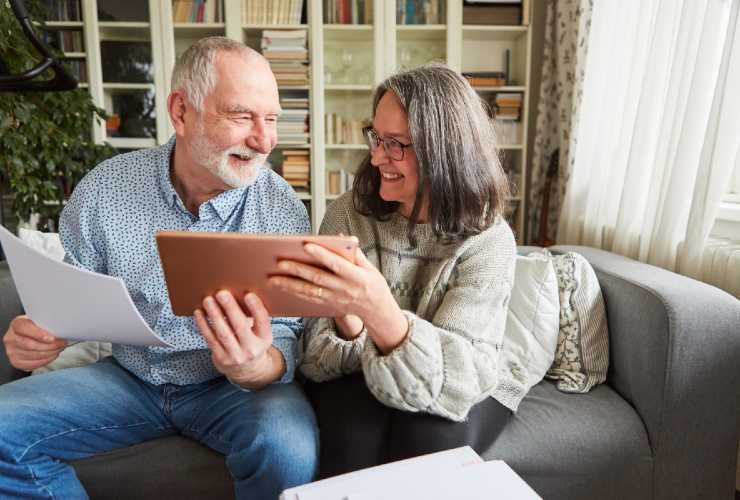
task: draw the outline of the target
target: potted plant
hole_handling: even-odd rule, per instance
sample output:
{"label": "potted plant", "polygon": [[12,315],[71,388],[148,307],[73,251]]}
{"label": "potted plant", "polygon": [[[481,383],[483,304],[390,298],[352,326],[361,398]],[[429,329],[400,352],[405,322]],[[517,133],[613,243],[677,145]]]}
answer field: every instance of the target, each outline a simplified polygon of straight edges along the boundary
{"label": "potted plant", "polygon": [[[79,88],[73,91],[57,92],[5,92],[0,100],[0,196],[9,192],[12,199],[11,209],[19,221],[29,221],[33,214],[38,214],[39,220],[38,229],[51,231],[56,230],[59,214],[77,182],[92,168],[101,161],[116,153],[109,144],[97,144],[92,141],[91,127],[94,120],[106,120],[105,111],[97,107],[86,90]],[[25,71],[39,61],[39,56],[25,37],[7,2],[0,0],[0,53],[8,69],[14,73]],[[46,19],[44,8],[39,0],[26,0],[26,7],[33,19]]]}

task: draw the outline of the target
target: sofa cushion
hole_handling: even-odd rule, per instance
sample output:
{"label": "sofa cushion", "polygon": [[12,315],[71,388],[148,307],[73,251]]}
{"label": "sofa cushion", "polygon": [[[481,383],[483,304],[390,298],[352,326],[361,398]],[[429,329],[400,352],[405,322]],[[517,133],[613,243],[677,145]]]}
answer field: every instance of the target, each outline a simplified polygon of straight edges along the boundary
{"label": "sofa cushion", "polygon": [[645,427],[636,411],[608,385],[601,385],[586,394],[569,394],[558,391],[553,382],[545,380],[531,389],[506,427],[492,446],[481,454],[485,460],[501,459],[505,461],[537,491],[548,498],[651,498],[652,457]]}
{"label": "sofa cushion", "polygon": [[91,498],[98,500],[115,499],[142,499],[169,498],[181,500],[210,498],[225,499],[234,498],[233,481],[222,455],[190,439],[179,436],[158,439],[72,462],[78,477]]}
{"label": "sofa cushion", "polygon": [[605,307],[597,276],[588,261],[579,253],[570,252],[552,257],[553,265],[557,276],[560,299],[560,328],[554,362],[546,377],[558,380],[558,387],[561,391],[583,393],[606,380],[609,362],[609,340]]}
{"label": "sofa cushion", "polygon": [[[499,369],[503,380],[510,384],[515,381],[519,384],[518,390],[507,391],[497,390],[495,395],[504,405],[515,411],[520,400],[513,395],[525,394],[533,386],[541,381],[551,366],[554,358],[559,332],[559,303],[558,284],[553,266],[549,258],[540,253],[534,253],[529,256],[517,256],[514,282],[509,303]],[[507,399],[508,393],[513,396]]]}

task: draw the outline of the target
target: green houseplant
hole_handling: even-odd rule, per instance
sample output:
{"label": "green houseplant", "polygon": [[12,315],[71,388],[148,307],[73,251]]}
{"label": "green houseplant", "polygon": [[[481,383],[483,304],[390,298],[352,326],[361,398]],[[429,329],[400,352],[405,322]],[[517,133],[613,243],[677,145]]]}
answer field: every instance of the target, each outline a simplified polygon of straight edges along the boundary
{"label": "green houseplant", "polygon": [[[77,182],[98,163],[116,153],[109,144],[95,144],[92,139],[91,128],[93,120],[105,120],[105,112],[94,104],[89,93],[83,89],[63,92],[11,92],[0,95],[0,190],[8,190],[12,196],[12,210],[19,221],[28,221],[32,214],[39,214],[39,230],[55,230],[64,200],[68,198]],[[39,56],[25,37],[7,2],[0,0],[0,54],[11,72],[22,72],[38,62]],[[33,19],[41,20],[47,18],[40,0],[25,0],[26,7]]]}

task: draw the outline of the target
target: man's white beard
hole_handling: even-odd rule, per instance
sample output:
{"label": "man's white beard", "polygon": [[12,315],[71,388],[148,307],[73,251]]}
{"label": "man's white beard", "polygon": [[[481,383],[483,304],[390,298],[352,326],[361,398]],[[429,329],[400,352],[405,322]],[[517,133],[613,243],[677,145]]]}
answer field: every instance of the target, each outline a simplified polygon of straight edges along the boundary
{"label": "man's white beard", "polygon": [[[245,146],[233,146],[225,150],[219,150],[217,146],[205,136],[203,123],[201,122],[198,133],[191,146],[191,154],[197,163],[203,166],[210,172],[232,188],[241,188],[251,185],[257,178],[260,168],[265,162],[268,155],[257,152]],[[251,158],[250,165],[236,169],[229,164],[229,158],[233,153]]]}

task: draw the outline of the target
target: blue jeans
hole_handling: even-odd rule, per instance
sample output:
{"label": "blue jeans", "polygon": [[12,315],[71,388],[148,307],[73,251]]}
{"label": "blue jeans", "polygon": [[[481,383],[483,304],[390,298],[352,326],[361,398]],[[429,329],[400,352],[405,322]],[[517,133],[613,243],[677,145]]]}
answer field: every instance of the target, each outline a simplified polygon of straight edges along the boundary
{"label": "blue jeans", "polygon": [[261,390],[250,392],[240,390],[223,377],[199,384],[180,386],[168,384],[154,387],[122,368],[112,357],[89,366],[63,370],[26,378],[0,386],[0,498],[47,499],[81,499],[88,498],[72,467],[64,462],[166,436],[180,434],[193,439],[224,455],[235,484],[236,498],[275,499],[282,490],[312,480],[317,469],[318,453],[318,433],[313,411],[298,383],[271,385]]}

